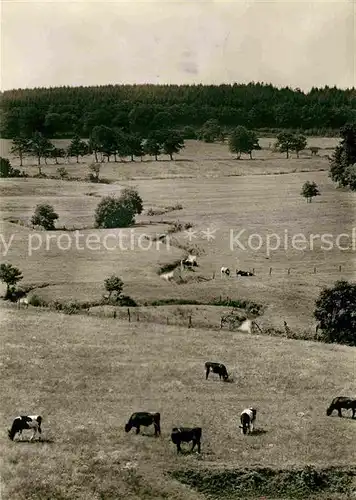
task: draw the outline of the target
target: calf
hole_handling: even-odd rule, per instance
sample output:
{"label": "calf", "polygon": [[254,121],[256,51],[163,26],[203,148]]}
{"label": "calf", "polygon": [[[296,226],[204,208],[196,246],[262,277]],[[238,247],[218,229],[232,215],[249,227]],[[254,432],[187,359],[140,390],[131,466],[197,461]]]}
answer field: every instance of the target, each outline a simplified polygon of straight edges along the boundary
{"label": "calf", "polygon": [[192,441],[192,445],[191,452],[197,444],[198,452],[199,454],[201,451],[201,446],[202,428],[198,427],[194,428],[182,427],[176,428],[176,427],[172,429],[171,438],[172,442],[177,445],[177,453],[181,452],[181,442],[188,442]]}
{"label": "calf", "polygon": [[125,432],[129,432],[133,426],[136,428],[136,434],[140,434],[140,426],[148,426],[153,424],[154,428],[155,436],[161,434],[160,423],[160,413],[137,412],[132,414],[129,420],[125,426]]}
{"label": "calf", "polygon": [[256,419],[256,413],[257,413],[256,409],[252,408],[244,409],[240,416],[240,418],[241,426],[240,424],[241,432],[242,434],[252,433],[254,428],[254,422]]}
{"label": "calf", "polygon": [[254,276],[254,274],[252,272],[240,270],[236,270],[236,276]]}
{"label": "calf", "polygon": [[352,399],[347,397],[337,397],[332,400],[332,401],[326,412],[327,415],[330,416],[334,410],[338,410],[338,416],[342,418],[342,414],[341,409],[351,409],[352,411],[352,418],[355,418],[356,410],[356,399]]}
{"label": "calf", "polygon": [[[41,435],[41,429],[42,417],[38,415],[32,416],[19,416],[14,419],[12,425],[11,429],[8,430],[8,434],[9,438],[13,441],[16,434],[19,433],[19,436],[22,436],[22,431],[25,429],[32,429],[33,431],[32,437],[30,439],[31,442],[34,438],[37,432]],[[42,438],[39,436],[39,440]]]}
{"label": "calf", "polygon": [[222,377],[225,382],[228,378],[228,373],[226,368],[224,364],[213,362],[207,362],[205,363],[206,375],[206,379],[207,381],[210,371],[210,370],[214,373],[218,374],[220,379],[221,379]]}
{"label": "calf", "polygon": [[230,269],[227,267],[221,267],[220,274],[221,272],[221,277],[226,276],[230,276]]}

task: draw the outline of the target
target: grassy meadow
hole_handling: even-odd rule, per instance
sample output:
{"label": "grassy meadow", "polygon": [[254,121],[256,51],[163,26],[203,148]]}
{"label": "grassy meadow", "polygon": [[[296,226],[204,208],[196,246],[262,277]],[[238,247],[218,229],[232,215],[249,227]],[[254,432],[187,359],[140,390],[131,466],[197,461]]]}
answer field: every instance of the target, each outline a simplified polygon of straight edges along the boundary
{"label": "grassy meadow", "polygon": [[[285,320],[293,332],[315,334],[314,305],[321,289],[339,279],[356,280],[355,251],[338,249],[335,243],[338,234],[351,234],[355,221],[356,194],[336,187],[328,177],[328,157],[339,140],[330,138],[311,138],[308,146],[321,146],[318,156],[312,158],[308,150],[288,159],[269,148],[275,139],[263,138],[253,159],[234,160],[225,145],[187,141],[185,149],[171,163],[168,159],[102,163],[100,175],[111,183],[94,184],[85,180],[93,157],[63,165],[77,181],[64,181],[54,178],[22,178],[0,180],[0,260],[20,267],[24,277],[20,285],[33,284],[34,294],[46,301],[100,301],[104,291],[103,280],[114,273],[124,280],[124,292],[140,305],[132,311],[132,322],[128,324],[125,307],[112,319],[113,307],[92,307],[87,314],[70,316],[31,306],[26,310],[17,310],[14,304],[0,303],[1,343],[1,424],[0,445],[3,451],[0,500],[31,500],[202,499],[207,497],[173,479],[166,473],[176,470],[227,470],[240,467],[301,467],[307,464],[338,466],[355,465],[355,421],[328,417],[324,412],[333,396],[355,394],[355,348],[219,330],[221,315],[232,309],[210,305],[218,297],[253,301],[264,305],[263,314],[255,320],[261,328],[282,329]],[[135,185],[143,199],[144,211],[131,229],[99,230],[94,228],[94,211],[102,196],[119,194],[122,188]],[[5,432],[13,416],[42,413],[45,440],[42,444],[10,443]],[[174,425],[201,425],[203,429],[202,456],[188,454],[178,457],[168,435]],[[123,433],[124,424],[132,412],[142,410],[162,412],[162,437],[137,436]],[[197,250],[199,267],[183,273],[184,281],[167,282],[160,277],[160,269],[183,257],[189,246]],[[50,203],[58,214],[58,231],[36,231],[27,226],[37,203]],[[234,376],[234,382],[226,385],[213,378],[205,382],[204,363],[207,359],[223,361]],[[254,403],[258,410],[256,435],[241,437],[236,421],[242,409]],[[169,245],[150,242],[147,238],[160,234],[177,222],[191,224],[195,235],[190,242],[183,231],[170,235]],[[329,234],[334,246],[329,251],[321,248],[320,238],[316,237],[312,248],[292,249],[291,238],[300,232],[308,239],[313,235]],[[309,204],[300,194],[303,182],[315,180],[322,194]],[[220,276],[220,266],[255,271],[255,276],[242,278]],[[206,304],[152,306],[153,301],[170,299],[196,301]],[[26,158],[23,169],[32,176],[38,172],[35,158]],[[19,161],[9,154],[9,141],[1,141],[1,156],[8,156],[15,168]],[[148,209],[159,210],[178,204],[183,208],[151,216]],[[56,176],[57,166],[49,163],[41,168],[47,176]],[[262,239],[261,247],[257,250],[256,237],[250,246],[247,239],[255,233]],[[230,240],[242,230],[241,248]],[[280,238],[280,248],[267,250],[267,237],[273,245]],[[80,244],[76,246],[75,228],[82,234]],[[315,498],[347,499],[341,494]],[[214,239],[207,240],[205,230],[213,231]],[[114,244],[121,234],[124,249]],[[351,243],[344,237],[339,244],[346,246]],[[187,328],[188,316],[192,318],[193,328]]]}
{"label": "grassy meadow", "polygon": [[[339,233],[351,234],[355,218],[355,194],[336,188],[327,175],[329,149],[321,149],[318,157],[311,158],[307,150],[297,159],[294,154],[289,160],[267,148],[274,140],[265,138],[260,141],[265,150],[256,152],[256,160],[233,160],[225,145],[190,141],[175,161],[152,161],[103,164],[100,175],[113,181],[109,185],[34,178],[3,180],[0,187],[0,228],[7,241],[13,234],[13,240],[5,259],[22,268],[27,283],[50,283],[48,287],[34,292],[47,300],[99,300],[103,292],[103,279],[113,273],[120,275],[125,283],[125,293],[133,297],[140,305],[162,299],[193,299],[204,302],[220,297],[252,300],[266,305],[265,315],[260,319],[260,327],[281,327],[285,319],[294,330],[314,330],[313,307],[322,286],[333,284],[337,279],[353,279],[355,275],[354,251],[337,249],[334,241]],[[114,246],[113,235],[118,235],[120,230],[94,230],[94,212],[101,196],[118,193],[125,186],[136,186],[144,201],[145,212],[137,218],[132,244],[130,230],[123,230],[123,247]],[[15,219],[29,222],[36,203],[51,203],[59,215],[58,227],[82,229],[82,240],[93,234],[100,238],[99,245],[77,249],[74,243],[74,233],[67,232],[57,244],[61,231],[50,235],[42,231],[39,237],[32,236],[34,251],[28,256],[29,243],[34,231],[8,221]],[[184,252],[177,244],[187,248],[192,245],[200,250],[198,271],[186,273],[186,284],[168,283],[160,278],[158,272],[161,267],[182,257]],[[145,235],[152,236],[163,232],[175,221],[192,224],[195,237],[189,242],[184,232],[173,234],[169,248],[165,245],[138,245]],[[292,249],[291,238],[301,232],[308,240],[312,234],[330,233],[335,248],[323,250],[317,237],[311,249]],[[220,280],[219,269],[224,265],[234,269],[255,269],[254,278]],[[300,195],[301,185],[308,180],[315,180],[323,194],[308,205]],[[85,178],[90,160],[85,158],[81,163],[66,166],[73,176]],[[158,209],[180,203],[184,209],[149,217],[146,213],[149,208]],[[337,140],[316,138],[309,142],[331,149]],[[267,252],[266,242],[269,234],[273,246],[279,237],[281,243],[279,249]],[[206,324],[205,313],[198,308],[194,314],[197,324]],[[243,235],[240,239],[244,249],[230,242],[243,229]],[[216,239],[208,241],[202,232],[211,228]],[[43,167],[44,173],[55,175],[56,166],[50,165]],[[248,238],[255,233],[262,239],[261,249],[256,238],[248,246]],[[216,313],[212,325],[219,325],[220,312]],[[107,250],[103,243],[104,236],[111,238]],[[25,169],[36,173],[36,166]],[[201,276],[209,281],[198,281]],[[343,239],[341,245],[350,243]],[[54,238],[47,243],[47,236]]]}
{"label": "grassy meadow", "polygon": [[[33,309],[17,311],[9,306],[1,310],[2,353],[1,366],[1,432],[3,498],[20,500],[69,499],[199,499],[203,496],[171,479],[167,472],[174,470],[218,470],[245,467],[297,467],[305,464],[348,466],[355,463],[355,449],[351,444],[356,436],[356,423],[349,418],[326,417],[325,410],[334,394],[351,394],[354,387],[354,348],[263,336],[248,336],[234,332],[221,332],[151,324],[122,322],[118,320],[66,315]],[[8,440],[6,430],[14,416],[35,410],[43,415],[43,443],[15,443]],[[179,456],[169,438],[171,428],[177,425],[201,425],[203,429],[202,455],[186,454]],[[140,410],[161,411],[162,437],[155,439],[151,428],[143,429],[142,435],[125,434],[124,425],[131,412]],[[204,362],[211,358],[223,360],[234,377],[234,383],[223,383],[213,375],[205,382]],[[252,404],[257,406],[256,435],[242,436],[237,428],[240,410]]]}

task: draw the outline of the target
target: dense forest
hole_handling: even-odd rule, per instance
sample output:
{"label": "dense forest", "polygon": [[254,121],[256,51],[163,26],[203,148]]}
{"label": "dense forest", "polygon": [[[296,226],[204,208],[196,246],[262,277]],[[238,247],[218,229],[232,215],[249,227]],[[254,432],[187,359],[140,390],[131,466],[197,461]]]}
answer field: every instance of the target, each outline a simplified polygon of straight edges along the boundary
{"label": "dense forest", "polygon": [[100,125],[122,129],[127,132],[144,134],[153,129],[174,128],[181,131],[187,128],[199,129],[207,120],[216,119],[221,126],[230,129],[240,125],[256,130],[277,131],[283,129],[302,131],[307,134],[324,135],[337,130],[347,123],[356,121],[356,89],[341,90],[335,87],[313,88],[306,94],[299,89],[277,88],[270,84],[252,83],[245,85],[240,84],[226,85],[113,85],[90,87],[71,87],[20,89],[1,92],[0,112],[2,117],[0,133],[3,138],[30,136],[36,131],[47,137],[71,137],[75,135],[89,138],[92,128]]}

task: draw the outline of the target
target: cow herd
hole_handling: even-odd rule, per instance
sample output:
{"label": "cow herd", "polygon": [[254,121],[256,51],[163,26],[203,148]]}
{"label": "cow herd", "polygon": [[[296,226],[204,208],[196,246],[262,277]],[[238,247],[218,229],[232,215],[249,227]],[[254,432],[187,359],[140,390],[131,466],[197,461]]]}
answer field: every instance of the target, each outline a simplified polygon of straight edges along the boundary
{"label": "cow herd", "polygon": [[[240,270],[236,270],[236,277],[254,276],[254,273],[249,271]],[[229,267],[223,266],[222,268],[221,266],[220,274],[222,278],[224,277],[228,277],[231,275],[231,271]]]}
{"label": "cow herd", "polygon": [[[172,443],[176,445],[178,454],[182,451],[181,446],[182,443],[192,443],[191,452],[196,447],[199,454],[201,451],[202,427],[182,427],[173,427],[170,435]],[[41,415],[23,415],[17,417],[13,420],[12,425],[8,432],[9,439],[13,441],[17,433],[21,439],[23,430],[32,430],[32,435],[29,441],[32,441],[38,432],[40,441],[42,432],[41,426],[43,419]],[[154,435],[157,437],[161,435],[161,414],[157,412],[135,412],[130,417],[124,428],[127,434],[132,428],[136,428],[136,434],[139,434],[141,426],[147,427],[153,425],[154,429]],[[352,410],[352,418],[356,418],[356,399],[340,396],[333,399],[326,411],[327,416],[330,416],[335,409],[338,413],[338,417],[342,417],[342,409]],[[250,407],[243,410],[240,415],[240,425],[241,433],[245,435],[253,432],[256,419],[257,409]],[[230,379],[225,364],[208,361],[204,364],[207,381],[210,372],[217,374],[224,381]]]}

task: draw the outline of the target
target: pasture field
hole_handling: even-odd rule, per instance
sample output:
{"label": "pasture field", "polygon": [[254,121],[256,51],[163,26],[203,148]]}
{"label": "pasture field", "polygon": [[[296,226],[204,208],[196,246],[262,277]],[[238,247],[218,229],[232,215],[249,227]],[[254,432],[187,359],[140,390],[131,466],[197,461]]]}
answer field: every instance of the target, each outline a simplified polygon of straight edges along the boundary
{"label": "pasture field", "polygon": [[[111,182],[96,184],[85,181],[92,157],[64,166],[81,181],[64,181],[54,178],[22,178],[0,180],[0,260],[20,267],[24,277],[20,284],[35,286],[31,293],[46,301],[100,302],[104,291],[103,280],[114,273],[122,278],[125,292],[140,305],[132,309],[132,324],[126,321],[127,308],[121,308],[114,320],[112,307],[91,307],[87,314],[70,316],[31,306],[26,310],[17,310],[13,304],[0,304],[1,337],[1,445],[3,452],[0,500],[29,500],[204,499],[203,495],[166,475],[168,471],[229,470],[238,467],[302,467],[308,464],[340,467],[355,464],[355,422],[350,419],[326,418],[325,410],[333,396],[354,394],[355,372],[355,348],[219,330],[220,317],[232,309],[210,305],[218,299],[249,300],[264,305],[263,314],[255,320],[261,328],[283,329],[284,320],[294,333],[306,336],[315,334],[314,305],[322,287],[331,285],[338,279],[355,280],[356,271],[352,232],[355,222],[355,193],[336,188],[328,177],[328,157],[338,139],[311,138],[308,144],[322,146],[319,156],[311,158],[308,151],[288,160],[268,147],[275,140],[264,138],[254,160],[233,160],[225,145],[189,141],[176,160],[103,163],[100,175]],[[94,228],[94,211],[102,196],[119,194],[123,187],[136,186],[144,201],[144,211],[131,229],[99,230]],[[43,413],[45,441],[41,444],[9,443],[5,430],[17,414]],[[159,439],[125,434],[123,428],[131,412],[140,410],[161,411],[163,436]],[[174,425],[201,425],[203,429],[202,457],[189,454],[178,457],[168,435]],[[166,282],[159,275],[166,266],[182,258],[189,247],[198,255],[199,268],[183,272],[183,281]],[[37,231],[28,226],[37,203],[51,203],[59,216],[57,231]],[[244,439],[239,433],[237,419],[241,410],[252,403],[258,407],[257,434]],[[236,378],[232,384],[204,379],[203,364],[209,359],[223,361]],[[148,240],[165,232],[176,222],[192,225],[191,242],[183,230],[169,236],[169,245]],[[309,204],[300,194],[303,182],[315,180],[322,194]],[[254,271],[256,276],[241,278],[220,276],[220,266]],[[152,302],[166,300],[198,301],[202,304],[152,306]],[[300,233],[309,241],[305,247],[292,248],[291,238]],[[25,160],[24,168],[31,176],[37,173],[34,158]],[[178,204],[183,208],[152,216],[148,213]],[[321,245],[320,234],[328,234],[332,245],[328,250]],[[56,176],[56,165],[42,165],[44,174]],[[351,497],[331,494],[314,498],[345,499]],[[2,156],[7,156],[9,141],[1,141]],[[267,248],[268,237],[272,246],[280,239],[279,248]],[[233,238],[241,232],[240,247]],[[193,328],[186,328],[191,315]],[[15,168],[19,162],[9,156]],[[336,243],[337,236],[344,233],[343,239]],[[77,245],[77,229],[82,237]],[[122,236],[123,247],[116,243]]]}
{"label": "pasture field", "polygon": [[[281,328],[284,320],[296,331],[314,331],[313,309],[315,300],[323,286],[332,284],[338,279],[355,279],[355,250],[340,250],[335,243],[337,235],[343,233],[351,235],[355,219],[355,194],[336,188],[327,175],[328,161],[320,150],[320,157],[312,158],[305,153],[299,158],[283,159],[281,154],[264,149],[255,153],[261,159],[236,161],[230,158],[226,145],[216,144],[210,145],[188,140],[187,147],[175,162],[144,162],[103,164],[101,176],[116,181],[110,184],[98,184],[34,178],[2,180],[0,187],[0,231],[8,241],[12,234],[14,238],[5,259],[21,268],[27,283],[50,283],[48,287],[34,292],[46,300],[70,300],[91,301],[100,300],[103,292],[103,279],[113,273],[120,275],[125,283],[125,293],[133,297],[140,305],[163,299],[194,299],[205,303],[220,297],[251,300],[266,305],[266,312],[260,320],[260,327]],[[63,245],[56,243],[62,232],[40,233],[41,247],[28,255],[29,240],[34,233],[30,229],[8,222],[12,218],[29,221],[37,202],[51,203],[59,215],[58,227],[83,229],[83,239],[93,234],[100,238],[117,236],[120,230],[94,230],[94,210],[103,195],[117,195],[125,186],[136,186],[143,198],[145,211],[137,220],[133,245],[127,250],[117,247],[107,250],[101,242],[96,248],[77,249],[74,244],[74,234],[69,231],[62,237]],[[187,283],[166,283],[158,275],[160,267],[181,258],[185,252],[174,244],[194,246],[200,250],[198,271],[185,274]],[[137,247],[139,238],[164,232],[175,221],[193,224],[194,236],[190,243],[185,232],[173,234],[171,247],[152,245],[149,250]],[[308,205],[300,195],[301,185],[308,180],[315,180],[323,194]],[[256,277],[220,279],[219,271],[222,264],[237,269],[254,269]],[[180,203],[184,209],[149,217],[145,214],[149,208],[157,209]],[[331,234],[334,247],[326,251],[317,237],[310,248],[310,235]],[[292,249],[291,238],[301,232],[308,240],[306,249]],[[79,165],[72,164],[73,175],[85,178],[88,162],[85,158]],[[269,236],[273,246],[279,237],[281,244],[277,250],[267,252],[266,242]],[[194,313],[196,324],[207,324],[199,307]],[[331,148],[335,140],[316,138],[313,142]],[[215,230],[214,239],[208,240],[202,231],[209,229]],[[244,235],[239,239],[245,250],[232,242],[242,229]],[[249,247],[248,238],[255,233],[262,239],[261,249],[257,237]],[[220,322],[220,309],[211,322],[215,327]],[[156,316],[159,320],[169,314],[161,308]],[[55,174],[55,166],[49,165],[42,170]],[[126,242],[131,238],[130,230],[123,230]],[[274,141],[262,139],[264,148]],[[348,246],[351,242],[343,239],[340,246]],[[199,275],[209,280],[200,283]],[[39,239],[33,235],[35,248]],[[54,238],[47,243],[46,236]],[[225,155],[227,160],[218,160]]]}
{"label": "pasture field", "polygon": [[[168,471],[215,471],[252,467],[297,467],[309,464],[324,466],[349,466],[356,463],[356,449],[352,445],[356,436],[356,423],[350,418],[327,417],[324,411],[335,394],[353,394],[355,375],[355,348],[260,336],[139,323],[129,325],[118,320],[71,316],[33,309],[27,311],[1,306],[1,398],[2,500],[76,499],[81,500],[152,499],[195,500],[207,497],[171,478]],[[5,430],[17,414],[27,414],[35,410],[44,416],[42,443],[9,442]],[[184,454],[178,457],[169,436],[174,425],[201,425],[203,429],[202,455]],[[143,429],[142,435],[125,434],[124,425],[132,411],[161,411],[162,437],[155,439],[151,428]],[[212,376],[205,382],[204,363],[207,359],[222,359],[234,377],[234,383],[224,383]],[[255,435],[242,436],[237,428],[240,410],[252,404],[258,408]],[[329,494],[313,498],[345,499],[351,496]]]}

